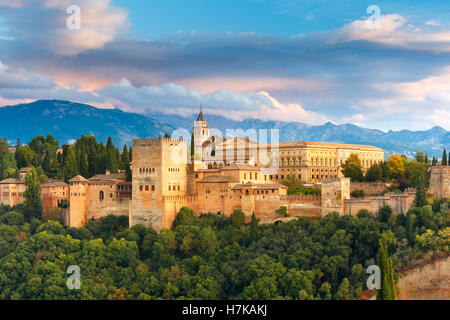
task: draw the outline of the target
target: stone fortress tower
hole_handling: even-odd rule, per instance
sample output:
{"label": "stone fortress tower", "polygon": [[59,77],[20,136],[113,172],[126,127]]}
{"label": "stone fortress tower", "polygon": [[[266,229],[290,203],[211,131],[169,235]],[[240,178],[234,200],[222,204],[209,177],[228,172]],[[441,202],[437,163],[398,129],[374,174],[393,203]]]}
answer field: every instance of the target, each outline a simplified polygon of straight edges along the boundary
{"label": "stone fortress tower", "polygon": [[450,166],[433,166],[431,169],[430,184],[428,192],[432,196],[437,199],[450,198]]}
{"label": "stone fortress tower", "polygon": [[162,138],[151,138],[149,139],[133,139],[132,183],[132,197],[130,205],[130,225],[140,224],[151,225],[158,230],[166,227],[170,227],[176,213],[184,204],[187,191],[186,177],[187,173],[187,160],[186,156],[187,152],[185,141],[180,139]]}

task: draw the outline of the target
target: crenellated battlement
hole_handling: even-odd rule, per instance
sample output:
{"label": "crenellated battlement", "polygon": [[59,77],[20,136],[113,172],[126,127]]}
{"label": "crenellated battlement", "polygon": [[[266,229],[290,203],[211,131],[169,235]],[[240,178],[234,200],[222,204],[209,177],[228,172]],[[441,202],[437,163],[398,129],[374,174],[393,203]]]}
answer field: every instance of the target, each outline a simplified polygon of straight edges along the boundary
{"label": "crenellated battlement", "polygon": [[166,196],[162,196],[164,202],[182,202],[187,203],[199,200],[197,195],[173,195],[175,196],[168,195],[170,196],[164,195]]}
{"label": "crenellated battlement", "polygon": [[280,196],[280,200],[287,200],[292,201],[296,200],[298,201],[302,200],[307,201],[319,201],[321,200],[321,196],[319,195],[309,195],[299,194],[297,195],[292,195]]}
{"label": "crenellated battlement", "polygon": [[186,141],[183,139],[162,138],[146,138],[144,139],[133,139],[133,146],[144,146],[159,145],[165,142],[174,143],[178,143]]}

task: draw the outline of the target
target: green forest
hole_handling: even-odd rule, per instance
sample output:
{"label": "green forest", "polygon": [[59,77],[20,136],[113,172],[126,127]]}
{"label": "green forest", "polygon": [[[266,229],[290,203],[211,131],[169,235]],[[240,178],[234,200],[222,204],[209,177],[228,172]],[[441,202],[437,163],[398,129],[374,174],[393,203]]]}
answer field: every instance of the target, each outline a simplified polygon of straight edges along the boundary
{"label": "green forest", "polygon": [[51,135],[47,135],[47,137],[39,136],[35,136],[27,145],[23,145],[17,140],[14,153],[9,151],[9,145],[6,138],[0,141],[0,180],[11,178],[19,178],[19,169],[29,167],[35,167],[38,173],[40,180],[44,180],[48,178],[59,179],[67,181],[79,174],[86,178],[90,178],[96,174],[103,174],[108,170],[112,173],[116,173],[122,170],[126,172],[128,180],[131,180],[130,162],[131,160],[132,148],[128,149],[127,145],[124,145],[122,151],[114,145],[111,138],[108,138],[106,145],[96,140],[94,136],[82,136],[71,145],[65,144],[61,146],[57,140]]}
{"label": "green forest", "polygon": [[[420,208],[413,208],[405,215],[392,215],[391,207],[384,207],[375,215],[363,210],[356,216],[341,216],[332,212],[322,219],[302,218],[285,223],[262,224],[253,216],[250,222],[246,222],[244,213],[238,209],[229,218],[220,214],[205,214],[198,217],[188,208],[184,208],[178,213],[171,229],[164,229],[159,233],[142,225],[136,225],[129,229],[126,217],[109,216],[99,221],[90,221],[84,228],[66,228],[56,221],[43,222],[21,206],[13,208],[1,207],[0,215],[0,299],[239,299],[333,299],[338,300],[357,299],[366,290],[367,266],[375,264],[387,266],[383,278],[391,278],[389,290],[383,287],[378,293],[380,299],[393,299],[395,295],[395,283],[398,279],[397,272],[415,260],[448,255],[450,238],[449,202],[440,201]],[[65,272],[70,265],[78,265],[81,271],[81,290],[69,290],[66,284],[69,275]]]}

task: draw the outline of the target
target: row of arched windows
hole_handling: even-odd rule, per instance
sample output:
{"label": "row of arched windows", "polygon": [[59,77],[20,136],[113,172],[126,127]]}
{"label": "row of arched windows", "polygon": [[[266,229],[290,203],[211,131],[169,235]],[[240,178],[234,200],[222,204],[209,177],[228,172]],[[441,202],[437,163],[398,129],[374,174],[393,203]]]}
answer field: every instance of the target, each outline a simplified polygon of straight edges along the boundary
{"label": "row of arched windows", "polygon": [[139,172],[142,173],[153,173],[155,172],[155,168],[139,168]]}

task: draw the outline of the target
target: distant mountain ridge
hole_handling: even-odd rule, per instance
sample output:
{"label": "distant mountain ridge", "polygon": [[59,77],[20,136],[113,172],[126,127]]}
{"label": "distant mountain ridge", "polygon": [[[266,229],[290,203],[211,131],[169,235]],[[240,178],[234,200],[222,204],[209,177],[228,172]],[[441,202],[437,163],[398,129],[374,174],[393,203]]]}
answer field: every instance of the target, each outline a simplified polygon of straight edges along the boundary
{"label": "distant mountain ridge", "polygon": [[[425,131],[415,131],[405,130],[384,132],[380,130],[363,128],[352,124],[347,124],[337,125],[329,122],[322,125],[313,126],[296,122],[264,121],[256,119],[247,119],[243,121],[234,121],[221,116],[205,114],[205,117],[211,127],[220,130],[224,135],[227,129],[241,129],[245,131],[249,129],[280,129],[280,142],[302,141],[326,142],[356,144],[364,144],[376,146],[386,150],[386,154],[398,153],[413,156],[418,149],[425,152],[430,156],[436,156],[441,157],[444,148],[450,149],[450,132],[438,126]],[[176,127],[181,127],[192,126],[193,119],[175,115],[151,114],[152,117],[171,124]]]}
{"label": "distant mountain ridge", "polygon": [[28,143],[34,136],[51,134],[62,144],[67,143],[84,135],[94,135],[98,141],[106,142],[109,135],[117,145],[130,144],[133,138],[148,137],[153,137],[172,132],[175,128],[165,123],[142,115],[125,112],[119,109],[100,109],[89,105],[58,100],[40,100],[32,103],[5,107],[0,108],[0,134],[7,137],[13,144],[18,137],[22,143]]}
{"label": "distant mountain ridge", "polygon": [[[183,128],[191,132],[194,118],[175,115],[166,115],[161,113],[145,115],[125,112],[119,109],[99,109],[90,105],[58,100],[41,100],[31,103],[5,107],[0,108],[0,136],[6,136],[12,144],[18,137],[22,143],[27,143],[36,135],[43,135],[52,134],[61,144],[69,142],[83,135],[94,135],[98,140],[106,142],[108,136],[112,137],[114,142],[119,145],[130,144],[133,138],[157,137],[172,132],[177,128]],[[307,141],[328,142],[372,145],[385,149],[388,154],[395,153],[402,153],[412,156],[416,150],[423,150],[430,156],[441,156],[443,148],[450,149],[450,132],[436,126],[429,130],[423,131],[415,131],[405,130],[384,132],[380,130],[363,128],[352,124],[337,125],[332,123],[316,126],[295,122],[265,121],[254,119],[249,119],[242,121],[235,121],[221,116],[204,114],[211,127],[220,130],[224,135],[227,129],[241,129],[245,131],[249,129],[280,129],[280,142],[297,141]]]}

